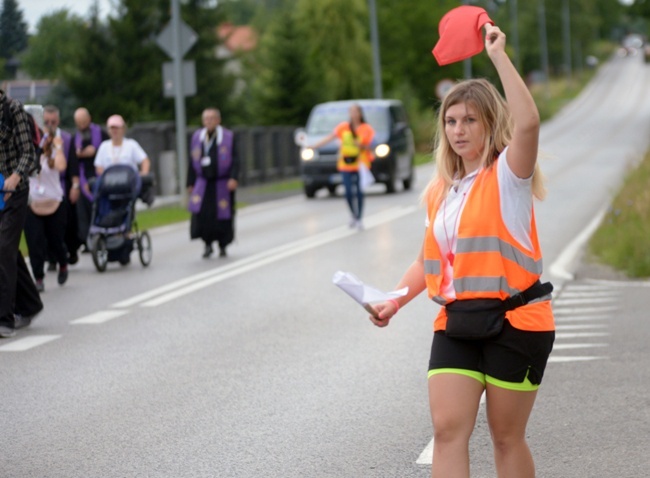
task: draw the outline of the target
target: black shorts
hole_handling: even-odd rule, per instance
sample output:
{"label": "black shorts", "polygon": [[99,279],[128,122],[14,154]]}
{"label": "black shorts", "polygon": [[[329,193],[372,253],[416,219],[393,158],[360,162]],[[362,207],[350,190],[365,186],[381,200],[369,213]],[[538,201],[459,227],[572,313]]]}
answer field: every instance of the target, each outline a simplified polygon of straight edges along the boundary
{"label": "black shorts", "polygon": [[541,332],[524,331],[515,328],[505,319],[503,329],[497,336],[483,340],[463,340],[447,337],[444,331],[434,332],[429,367],[430,372],[437,369],[458,369],[476,372],[493,378],[500,381],[519,384],[528,379],[533,386],[537,386],[541,383],[548,358],[551,352],[555,336],[555,331]]}

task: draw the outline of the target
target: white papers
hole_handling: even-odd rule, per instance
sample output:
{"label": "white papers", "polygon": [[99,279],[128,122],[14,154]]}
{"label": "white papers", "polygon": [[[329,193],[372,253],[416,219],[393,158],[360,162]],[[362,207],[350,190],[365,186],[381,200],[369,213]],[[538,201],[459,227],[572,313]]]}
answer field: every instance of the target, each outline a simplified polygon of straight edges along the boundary
{"label": "white papers", "polygon": [[379,302],[404,296],[408,293],[408,286],[395,291],[387,292],[383,292],[371,286],[365,284],[353,274],[341,271],[337,271],[332,278],[333,283],[340,288],[357,302],[369,311],[373,309],[365,306],[371,303]]}

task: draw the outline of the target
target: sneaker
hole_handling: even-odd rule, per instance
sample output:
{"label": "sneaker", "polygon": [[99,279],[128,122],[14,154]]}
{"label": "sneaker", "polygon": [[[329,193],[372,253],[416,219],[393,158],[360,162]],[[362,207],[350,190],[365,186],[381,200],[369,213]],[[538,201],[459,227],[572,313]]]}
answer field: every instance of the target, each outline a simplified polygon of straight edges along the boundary
{"label": "sneaker", "polygon": [[67,266],[61,266],[59,269],[58,278],[57,276],[57,281],[59,285],[64,285],[68,278],[68,271]]}
{"label": "sneaker", "polygon": [[210,257],[213,253],[213,249],[211,245],[212,244],[206,244],[202,257],[206,259]]}
{"label": "sneaker", "polygon": [[353,229],[354,228],[355,228],[357,224],[357,220],[353,217],[352,219],[351,217],[349,224],[349,228]]}
{"label": "sneaker", "polygon": [[220,247],[219,257],[227,257],[227,255],[225,247]]}
{"label": "sneaker", "polygon": [[356,222],[356,228],[360,231],[364,230],[364,226],[360,218]]}
{"label": "sneaker", "polygon": [[44,284],[43,279],[36,279],[35,282],[36,288],[39,293],[45,292],[44,291]]}
{"label": "sneaker", "polygon": [[0,326],[0,338],[10,338],[15,336],[16,334],[15,328],[14,328],[7,326]]}

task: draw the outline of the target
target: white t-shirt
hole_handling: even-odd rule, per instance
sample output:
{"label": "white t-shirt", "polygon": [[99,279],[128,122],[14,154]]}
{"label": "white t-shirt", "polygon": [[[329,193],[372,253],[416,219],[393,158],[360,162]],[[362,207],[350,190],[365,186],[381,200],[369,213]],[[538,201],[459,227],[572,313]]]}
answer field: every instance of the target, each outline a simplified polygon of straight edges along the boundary
{"label": "white t-shirt", "polygon": [[104,169],[114,164],[129,164],[138,170],[138,167],[147,156],[146,152],[142,148],[137,141],[129,138],[124,138],[121,146],[115,146],[110,139],[102,142],[98,149],[94,162],[95,168],[100,167]]}
{"label": "white t-shirt", "polygon": [[[524,179],[517,177],[508,164],[506,158],[507,147],[500,155],[497,164],[497,178],[499,189],[501,215],[510,234],[526,249],[532,250],[532,242],[530,234],[533,201],[532,186],[532,177]],[[456,297],[453,282],[453,268],[447,257],[450,251],[455,254],[459,221],[469,193],[479,172],[478,169],[465,177],[458,183],[457,188],[452,187],[447,196],[438,209],[434,223],[433,232],[441,253],[444,278],[441,287],[441,294],[453,299]],[[425,226],[429,227],[429,218],[427,217]]]}

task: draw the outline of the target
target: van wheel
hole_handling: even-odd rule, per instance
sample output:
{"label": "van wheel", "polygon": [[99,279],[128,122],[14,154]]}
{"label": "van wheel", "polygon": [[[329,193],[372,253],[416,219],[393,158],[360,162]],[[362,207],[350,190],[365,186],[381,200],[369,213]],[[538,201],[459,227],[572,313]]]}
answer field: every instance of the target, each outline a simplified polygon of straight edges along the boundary
{"label": "van wheel", "polygon": [[336,196],[336,192],[337,186],[335,185],[328,185],[327,188],[330,195],[331,196]]}
{"label": "van wheel", "polygon": [[411,190],[413,185],[414,179],[414,172],[412,171],[409,177],[403,180],[403,186],[405,190]]}
{"label": "van wheel", "polygon": [[304,192],[307,198],[311,199],[315,197],[316,189],[316,188],[309,186],[304,186]]}
{"label": "van wheel", "polygon": [[391,175],[389,179],[385,184],[386,184],[386,193],[388,194],[392,194],[396,192],[395,181],[393,175]]}

